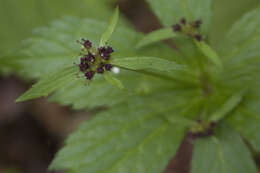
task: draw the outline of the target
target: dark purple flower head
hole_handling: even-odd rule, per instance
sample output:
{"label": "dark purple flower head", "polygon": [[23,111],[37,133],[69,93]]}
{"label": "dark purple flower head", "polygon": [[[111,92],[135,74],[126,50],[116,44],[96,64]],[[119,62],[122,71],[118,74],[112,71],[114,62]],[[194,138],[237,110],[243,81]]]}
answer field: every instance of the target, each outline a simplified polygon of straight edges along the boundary
{"label": "dark purple flower head", "polygon": [[106,53],[110,54],[114,52],[113,48],[109,46],[108,46],[106,50]]}
{"label": "dark purple flower head", "polygon": [[88,40],[81,39],[83,40],[83,46],[87,49],[91,48],[92,47],[92,43]]}
{"label": "dark purple flower head", "polygon": [[82,72],[86,71],[89,67],[90,66],[86,63],[83,62],[78,65],[81,72]]}
{"label": "dark purple flower head", "polygon": [[202,36],[200,34],[196,34],[195,36],[194,34],[194,38],[198,41],[201,41],[202,40]]}
{"label": "dark purple flower head", "polygon": [[180,24],[176,24],[172,26],[174,31],[177,32],[177,31],[181,31],[181,25]]}
{"label": "dark purple flower head", "polygon": [[202,23],[201,20],[197,20],[194,22],[194,26],[195,28],[199,28]]}
{"label": "dark purple flower head", "polygon": [[90,62],[94,62],[95,60],[94,54],[93,56],[91,53],[88,53],[85,57],[86,61]]}
{"label": "dark purple flower head", "polygon": [[104,73],[104,71],[103,67],[98,67],[97,69],[97,73],[101,73],[100,74]]}
{"label": "dark purple flower head", "polygon": [[95,72],[93,71],[89,71],[85,73],[85,75],[86,79],[91,80],[94,76]]}
{"label": "dark purple flower head", "polygon": [[111,70],[113,66],[110,64],[106,64],[105,67],[106,70],[109,71]]}
{"label": "dark purple flower head", "polygon": [[181,24],[186,25],[187,22],[185,18],[182,18],[180,21]]}
{"label": "dark purple flower head", "polygon": [[106,47],[108,48],[104,47],[100,47],[98,50],[101,57],[105,60],[109,60],[111,52],[112,54],[113,52],[113,51],[112,47]]}

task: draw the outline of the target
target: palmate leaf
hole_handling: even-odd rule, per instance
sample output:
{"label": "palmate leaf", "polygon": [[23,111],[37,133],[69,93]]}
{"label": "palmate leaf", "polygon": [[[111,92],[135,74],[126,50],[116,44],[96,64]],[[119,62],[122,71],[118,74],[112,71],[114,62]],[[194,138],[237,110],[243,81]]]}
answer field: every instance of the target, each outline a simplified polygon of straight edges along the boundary
{"label": "palmate leaf", "polygon": [[203,34],[207,35],[207,34],[209,30],[211,17],[211,0],[195,0],[197,1],[191,0],[147,0],[153,10],[160,20],[163,25],[167,27],[171,26],[175,23],[179,22],[181,18],[185,17],[188,21],[201,19],[203,23],[201,30]]}
{"label": "palmate leaf", "polygon": [[[53,170],[59,169],[71,170],[78,173],[89,172],[89,173],[102,172],[125,173],[129,172],[144,173],[158,173],[162,172],[170,159],[176,151],[183,137],[185,128],[181,123],[171,124],[159,115],[163,113],[159,113],[154,105],[149,109],[144,108],[142,104],[142,99],[137,99],[132,102],[124,103],[100,114],[90,121],[82,124],[78,130],[68,138],[64,147],[57,155],[50,167]],[[138,105],[134,103],[138,101]]]}
{"label": "palmate leaf", "polygon": [[198,139],[195,143],[193,154],[192,162],[192,166],[191,173],[240,173],[257,173],[256,166],[248,149],[246,145],[244,144],[242,139],[239,134],[238,134],[231,129],[224,125],[216,127],[216,133],[214,136],[203,139]]}

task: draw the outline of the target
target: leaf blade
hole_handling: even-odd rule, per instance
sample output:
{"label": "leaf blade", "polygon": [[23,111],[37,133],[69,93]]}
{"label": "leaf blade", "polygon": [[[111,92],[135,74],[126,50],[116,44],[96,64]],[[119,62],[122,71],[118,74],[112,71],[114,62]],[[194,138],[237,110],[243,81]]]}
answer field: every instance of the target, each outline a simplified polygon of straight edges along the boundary
{"label": "leaf blade", "polygon": [[203,139],[198,139],[195,144],[194,152],[192,160],[192,166],[191,173],[209,173],[207,172],[218,173],[244,172],[253,173],[257,173],[256,166],[248,149],[239,135],[231,129],[226,127],[222,125],[222,126],[218,127],[217,131],[216,136]]}
{"label": "leaf blade", "polygon": [[177,35],[172,31],[172,28],[164,28],[162,29],[161,29],[151,32],[146,35],[137,43],[136,47],[139,48],[161,41],[172,38],[173,38]]}
{"label": "leaf blade", "polygon": [[[162,119],[150,110],[146,110],[139,106],[129,103],[125,103],[117,108],[113,108],[106,112],[102,113],[92,120],[81,125],[80,129],[72,135],[69,138],[66,143],[66,147],[59,153],[50,168],[53,169],[65,169],[74,170],[80,173],[87,172],[93,173],[98,172],[123,172],[127,173],[133,171],[139,173],[147,172],[158,173],[162,171],[168,162],[171,156],[175,153],[180,142],[184,134],[184,127],[178,125],[170,126],[166,121]],[[178,133],[176,135],[172,135],[171,131],[175,129]],[[161,164],[151,164],[159,161]],[[100,163],[102,163],[103,167],[99,167]],[[126,107],[132,108],[127,110]],[[121,143],[117,143],[120,139]],[[82,153],[80,156],[78,152]],[[102,150],[102,152],[97,151]],[[151,150],[152,152],[147,152]]]}
{"label": "leaf blade", "polygon": [[165,60],[160,58],[152,57],[128,57],[124,58],[119,58],[112,60],[112,62],[111,63],[116,66],[128,68],[134,70],[152,69],[164,71],[174,71],[185,70],[185,66],[177,64],[172,61]]}
{"label": "leaf blade", "polygon": [[99,47],[100,45],[100,47],[105,46],[106,43],[109,39],[114,31],[118,21],[119,17],[119,8],[118,6],[115,10],[114,14],[113,15],[108,23],[107,29],[106,30],[102,35],[100,41]]}

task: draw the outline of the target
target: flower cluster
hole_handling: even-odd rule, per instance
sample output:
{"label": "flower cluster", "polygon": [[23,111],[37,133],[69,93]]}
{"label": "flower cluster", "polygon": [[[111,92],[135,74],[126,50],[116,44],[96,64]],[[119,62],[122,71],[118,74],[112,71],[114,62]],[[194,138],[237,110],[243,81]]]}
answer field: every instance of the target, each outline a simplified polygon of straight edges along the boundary
{"label": "flower cluster", "polygon": [[192,22],[186,22],[188,21],[184,18],[182,18],[179,23],[174,24],[172,27],[174,32],[181,32],[190,36],[193,38],[194,38],[198,41],[201,41],[202,40],[202,36],[198,33],[200,32],[198,31],[202,23],[201,20],[197,20]]}
{"label": "flower cluster", "polygon": [[80,55],[80,63],[76,65],[79,67],[79,71],[83,73],[86,79],[89,80],[93,79],[93,78],[96,73],[101,74],[102,74],[106,71],[110,71],[112,69],[112,65],[109,62],[111,55],[114,51],[111,46],[106,46],[97,48],[97,49],[93,47],[91,42],[88,40],[83,39],[80,41],[78,41],[82,46],[83,47],[81,51],[82,51]]}
{"label": "flower cluster", "polygon": [[[212,136],[214,133],[214,128],[216,124],[215,122],[210,122],[212,123],[204,124],[200,124],[201,129],[192,131],[192,130],[188,132],[188,134],[187,135],[192,138],[194,139],[204,137]],[[201,123],[199,120],[198,123]]]}

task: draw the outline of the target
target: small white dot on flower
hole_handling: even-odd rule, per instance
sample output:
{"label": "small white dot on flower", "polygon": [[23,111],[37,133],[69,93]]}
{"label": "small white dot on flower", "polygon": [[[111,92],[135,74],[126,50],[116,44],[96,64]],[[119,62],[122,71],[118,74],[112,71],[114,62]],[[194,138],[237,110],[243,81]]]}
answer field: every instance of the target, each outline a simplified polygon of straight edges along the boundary
{"label": "small white dot on flower", "polygon": [[113,67],[112,70],[113,73],[118,74],[120,73],[120,69],[117,67]]}

